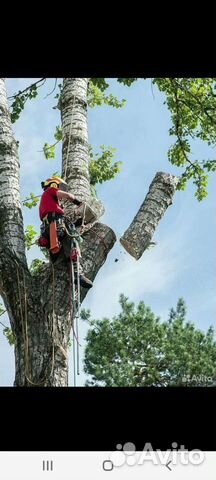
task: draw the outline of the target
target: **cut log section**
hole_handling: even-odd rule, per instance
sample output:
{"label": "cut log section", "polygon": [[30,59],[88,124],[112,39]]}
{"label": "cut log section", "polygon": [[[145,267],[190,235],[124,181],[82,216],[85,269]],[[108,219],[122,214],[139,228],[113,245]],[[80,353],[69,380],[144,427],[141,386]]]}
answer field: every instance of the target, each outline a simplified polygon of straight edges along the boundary
{"label": "cut log section", "polygon": [[157,172],[151,184],[147,195],[138,212],[129,227],[120,239],[120,241],[125,250],[137,260],[140,258],[150,243],[154,233],[158,225],[168,206],[172,204],[172,199],[176,189],[179,180],[178,177],[162,172]]}
{"label": "cut log section", "polygon": [[84,225],[91,224],[95,222],[97,220],[102,216],[104,212],[104,208],[101,202],[96,199],[92,198],[89,198],[87,202],[83,202],[79,207],[74,205],[69,204],[69,201],[65,207],[65,217],[73,223],[75,223],[80,219],[84,219]]}

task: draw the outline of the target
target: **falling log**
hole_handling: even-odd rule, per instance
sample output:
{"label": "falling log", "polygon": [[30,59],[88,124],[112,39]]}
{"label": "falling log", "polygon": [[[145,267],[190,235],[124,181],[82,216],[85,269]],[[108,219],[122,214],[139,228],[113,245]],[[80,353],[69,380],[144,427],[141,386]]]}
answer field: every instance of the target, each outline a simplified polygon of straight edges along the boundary
{"label": "falling log", "polygon": [[120,241],[125,250],[137,260],[141,257],[144,252],[149,245],[156,228],[169,205],[171,205],[179,178],[173,175],[161,172],[157,172],[151,184],[147,195],[138,212],[129,227],[120,239]]}

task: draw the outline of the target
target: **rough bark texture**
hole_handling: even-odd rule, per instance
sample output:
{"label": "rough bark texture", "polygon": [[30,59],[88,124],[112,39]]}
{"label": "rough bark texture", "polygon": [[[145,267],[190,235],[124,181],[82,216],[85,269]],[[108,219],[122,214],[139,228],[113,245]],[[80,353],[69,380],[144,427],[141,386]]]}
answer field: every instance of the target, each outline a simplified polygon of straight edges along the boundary
{"label": "rough bark texture", "polygon": [[148,246],[158,225],[168,206],[172,204],[172,200],[178,181],[178,177],[162,172],[158,172],[155,176],[150,186],[149,191],[144,201],[135,217],[129,227],[121,238],[120,241],[127,252],[137,260],[141,257],[143,253]]}
{"label": "rough bark texture", "polygon": [[[83,236],[83,242],[81,247],[82,261],[85,268],[85,272],[88,277],[93,281],[97,274],[99,270],[105,262],[109,252],[112,248],[116,240],[116,236],[112,229],[106,225],[98,222]],[[82,289],[81,296],[82,301],[86,297],[86,290]]]}
{"label": "rough bark texture", "polygon": [[26,263],[25,254],[24,241],[23,220],[21,206],[19,183],[19,162],[18,157],[17,144],[13,136],[11,125],[10,116],[7,103],[5,84],[4,80],[0,78],[0,220],[1,218],[0,229],[1,240],[5,246],[9,246],[17,255],[22,262]]}
{"label": "rough bark texture", "polygon": [[[16,337],[15,356],[16,372],[14,386],[68,386],[68,343],[70,336],[73,316],[71,298],[69,264],[63,255],[54,269],[50,263],[44,263],[36,275],[31,275],[26,261],[19,181],[19,166],[16,142],[13,135],[7,101],[4,80],[0,79],[0,211],[1,218],[0,227],[1,242],[0,249],[0,293],[7,309],[12,329]],[[89,160],[88,155],[86,104],[87,79],[66,79],[64,83],[62,101],[62,115],[64,135],[63,148],[63,169],[71,190],[79,198],[91,204],[88,165]],[[89,232],[85,233],[81,251],[86,274],[93,280],[103,264],[116,239],[113,231],[105,225],[97,223]],[[72,139],[69,151],[66,173],[66,153],[71,117],[72,112]],[[96,199],[96,217],[99,218],[103,209],[102,205]],[[85,298],[86,292],[82,288],[81,295],[81,301]],[[67,207],[69,215],[71,212],[71,203]],[[75,102],[71,104],[71,97],[75,98]]]}
{"label": "rough bark texture", "polygon": [[[61,111],[63,135],[62,156],[62,173],[69,186],[69,190],[75,194],[79,200],[88,202],[94,211],[97,219],[104,213],[104,208],[100,201],[91,197],[90,185],[89,166],[90,157],[89,156],[89,149],[87,123],[87,96],[88,78],[68,78],[63,80],[63,88],[60,105]],[[66,202],[65,211],[67,217],[73,212],[74,208]]]}

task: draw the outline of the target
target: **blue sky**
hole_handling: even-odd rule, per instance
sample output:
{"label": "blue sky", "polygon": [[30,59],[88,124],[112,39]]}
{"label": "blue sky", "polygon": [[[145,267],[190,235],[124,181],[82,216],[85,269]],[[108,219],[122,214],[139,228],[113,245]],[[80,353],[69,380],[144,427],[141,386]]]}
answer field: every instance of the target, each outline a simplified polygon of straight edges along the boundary
{"label": "blue sky", "polygon": [[[144,253],[138,262],[126,253],[118,240],[129,225],[144,199],[150,184],[157,171],[162,171],[180,175],[180,170],[168,162],[167,152],[171,142],[168,132],[170,125],[170,115],[165,104],[163,95],[152,85],[150,80],[139,80],[129,88],[119,85],[115,79],[109,79],[112,93],[127,100],[126,106],[119,110],[106,106],[93,108],[88,112],[89,142],[97,149],[101,144],[116,147],[115,161],[119,160],[123,162],[121,173],[113,180],[97,187],[98,197],[103,201],[106,211],[101,221],[109,225],[116,233],[118,239],[106,262],[95,279],[94,288],[90,290],[82,306],[91,310],[93,318],[111,317],[120,311],[118,300],[121,292],[136,303],[143,300],[162,320],[166,320],[170,308],[175,306],[179,297],[183,297],[187,305],[187,317],[199,328],[205,331],[215,322],[216,305],[215,292],[215,269],[216,251],[213,247],[216,235],[215,201],[216,197],[216,176],[212,175],[209,182],[209,196],[200,204],[194,196],[194,186],[190,183],[185,192],[176,192],[172,206],[168,208],[154,236],[157,245]],[[44,98],[53,89],[55,79],[48,79],[40,91],[40,97],[26,104],[25,110],[13,127],[16,138],[20,143],[19,149],[21,170],[21,193],[23,200],[31,191],[37,194],[41,193],[40,182],[55,171],[60,171],[61,147],[57,148],[56,160],[44,160],[42,149],[44,142],[52,143],[55,126],[60,123],[60,115],[58,110],[52,109],[56,102],[53,98],[54,94]],[[7,386],[14,384],[14,355],[0,329],[0,385]],[[215,158],[215,150],[202,142],[198,141],[192,145],[193,159]],[[37,79],[7,79],[8,96],[24,88]],[[23,208],[25,226],[31,224],[39,231],[38,207],[32,210]],[[80,325],[81,349],[81,360],[83,355],[87,325],[81,321]],[[42,255],[36,245],[28,254],[29,261]],[[84,386],[86,377],[82,371],[77,381],[77,385]],[[72,352],[70,352],[70,385],[73,385],[72,372]],[[7,316],[3,315],[0,320],[8,324]]]}

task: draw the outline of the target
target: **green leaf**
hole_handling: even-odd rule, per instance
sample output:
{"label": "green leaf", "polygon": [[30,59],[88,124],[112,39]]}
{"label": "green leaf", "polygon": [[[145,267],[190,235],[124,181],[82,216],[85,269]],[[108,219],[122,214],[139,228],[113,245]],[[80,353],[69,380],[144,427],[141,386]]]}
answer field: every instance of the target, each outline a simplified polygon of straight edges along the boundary
{"label": "green leaf", "polygon": [[54,138],[58,141],[56,142],[62,141],[63,136],[62,127],[58,126],[56,126],[56,130],[54,134]]}
{"label": "green leaf", "polygon": [[32,225],[28,225],[25,230],[25,234],[24,237],[25,243],[27,250],[31,250],[30,249],[35,243],[36,236],[38,236],[38,233],[35,231],[33,226]]}
{"label": "green leaf", "polygon": [[39,259],[33,259],[30,266],[30,271],[32,274],[33,275],[37,275],[40,271],[41,266],[44,265],[44,261],[43,261]]}
{"label": "green leaf", "polygon": [[16,340],[11,328],[7,327],[6,326],[3,330],[3,333],[7,339],[10,346],[15,345],[16,341]]}
{"label": "green leaf", "polygon": [[89,83],[88,88],[88,92],[87,96],[88,106],[92,108],[94,107],[103,105],[103,104],[111,106],[116,108],[120,108],[124,106],[126,104],[126,100],[125,99],[121,100],[118,100],[117,97],[113,96],[112,94],[106,95],[102,92],[105,92],[95,83],[91,80]]}
{"label": "green leaf", "polygon": [[178,189],[184,190],[187,182],[191,177],[196,187],[195,195],[199,202],[207,197],[207,191],[208,175],[205,174],[216,170],[216,160],[210,160],[204,161],[200,159],[194,162],[191,157],[191,138],[205,141],[209,145],[215,146],[216,140],[216,109],[215,78],[156,78],[153,82],[165,96],[165,103],[170,111],[172,124],[168,134],[176,136],[176,143],[170,147],[168,154],[168,158],[170,162],[178,167],[186,167],[179,182]]}
{"label": "green leaf", "polygon": [[112,147],[106,147],[103,145],[100,146],[101,151],[101,155],[98,153],[95,154],[91,146],[89,146],[90,158],[89,170],[90,174],[90,182],[91,186],[95,186],[99,183],[103,183],[109,180],[114,179],[119,172],[120,172],[120,168],[123,163],[119,161],[113,163],[113,158],[115,154],[116,150]]}
{"label": "green leaf", "polygon": [[136,78],[117,78],[117,80],[118,82],[123,84],[129,87],[138,79]]}
{"label": "green leaf", "polygon": [[[20,115],[24,109],[25,105],[28,100],[31,100],[37,97],[38,93],[38,88],[44,83],[44,79],[40,80],[42,81],[38,81],[38,84],[33,84],[28,87],[22,92],[20,91],[11,98],[15,98],[14,99],[11,105],[11,122],[14,123],[19,119]],[[40,82],[42,82],[41,84],[40,86]]]}
{"label": "green leaf", "polygon": [[48,159],[55,158],[55,145],[50,145],[46,143],[45,143],[43,147],[43,150],[45,158]]}
{"label": "green leaf", "polygon": [[39,200],[39,196],[34,196],[36,195],[32,192],[30,192],[30,197],[22,201],[23,205],[30,209],[34,207],[38,204]]}

